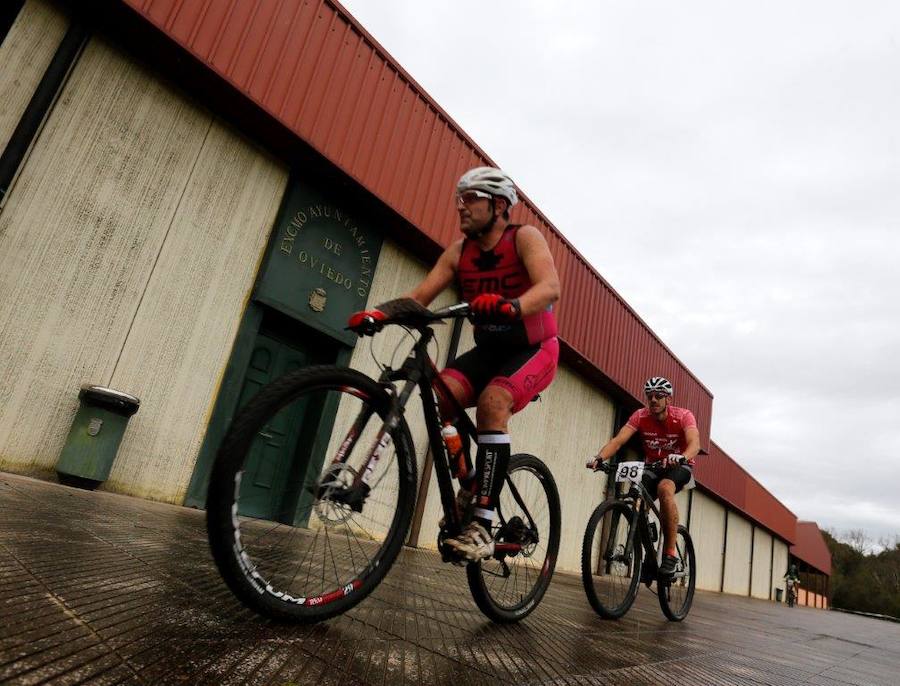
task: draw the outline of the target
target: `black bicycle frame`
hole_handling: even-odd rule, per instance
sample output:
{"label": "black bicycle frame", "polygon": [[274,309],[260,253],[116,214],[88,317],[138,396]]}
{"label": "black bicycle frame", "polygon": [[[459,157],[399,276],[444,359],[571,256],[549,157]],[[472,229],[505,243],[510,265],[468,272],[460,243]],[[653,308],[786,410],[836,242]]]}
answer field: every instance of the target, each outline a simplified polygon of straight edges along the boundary
{"label": "black bicycle frame", "polygon": [[[391,392],[391,407],[384,424],[377,435],[365,471],[357,478],[365,483],[367,475],[373,472],[388,432],[397,426],[413,390],[419,387],[433,463],[446,523],[444,528],[450,536],[460,532],[461,523],[456,506],[456,499],[450,467],[450,460],[441,432],[442,424],[436,392],[452,407],[455,415],[452,419],[461,435],[477,444],[477,428],[444,383],[426,349],[435,336],[433,330],[427,326],[419,328],[420,336],[400,369],[385,369],[377,381]],[[340,461],[349,451],[371,414],[371,410],[360,414],[334,461]],[[527,518],[531,531],[537,534],[533,518],[517,489],[507,473],[505,481],[513,497]],[[499,553],[516,554],[522,547],[514,543],[498,543],[494,549]],[[507,524],[498,507],[498,517],[501,527]],[[399,394],[395,392],[394,382],[404,382]]]}
{"label": "black bicycle frame", "polygon": [[[628,523],[630,531],[637,524],[637,534],[635,538],[640,538],[640,543],[644,549],[645,554],[644,558],[653,560],[652,565],[657,568],[656,552],[654,548],[646,511],[640,506],[643,504],[650,508],[660,520],[660,513],[651,499],[643,484],[632,484],[627,494],[621,497],[622,501],[630,503],[632,508]],[[618,525],[618,521],[614,520],[607,542],[607,548],[605,557],[606,561],[612,560],[615,543],[615,537],[614,533]],[[632,558],[633,552],[634,539],[630,539],[625,542],[624,557],[627,561]],[[615,472],[611,470],[611,477]],[[662,531],[657,534],[662,536]]]}

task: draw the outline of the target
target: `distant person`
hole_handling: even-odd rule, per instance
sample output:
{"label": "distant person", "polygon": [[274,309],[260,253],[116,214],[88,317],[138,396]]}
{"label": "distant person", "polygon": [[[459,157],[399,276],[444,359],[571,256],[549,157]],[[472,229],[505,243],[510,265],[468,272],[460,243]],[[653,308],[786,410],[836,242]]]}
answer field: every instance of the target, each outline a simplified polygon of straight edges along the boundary
{"label": "distant person", "polygon": [[676,536],[679,517],[675,496],[691,480],[694,459],[700,450],[700,439],[695,417],[689,410],[671,405],[674,387],[666,378],[655,376],[646,381],[644,388],[647,406],[634,412],[615,437],[605,444],[589,466],[595,469],[613,457],[636,433],[640,433],[646,465],[650,468],[644,471],[642,482],[652,496],[659,499],[661,520],[664,538],[664,555],[659,571],[661,575],[670,576],[675,572],[678,559],[676,555]]}
{"label": "distant person", "polygon": [[790,607],[794,605],[797,595],[797,590],[800,585],[800,579],[798,569],[796,564],[792,563],[789,568],[787,573],[783,577],[786,581],[787,602]]}

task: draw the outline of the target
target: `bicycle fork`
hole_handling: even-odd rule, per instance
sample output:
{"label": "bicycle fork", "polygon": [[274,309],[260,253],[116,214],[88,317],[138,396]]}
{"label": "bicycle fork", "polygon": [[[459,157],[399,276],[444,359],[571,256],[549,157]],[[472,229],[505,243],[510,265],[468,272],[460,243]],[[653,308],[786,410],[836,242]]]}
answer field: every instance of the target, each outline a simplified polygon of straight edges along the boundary
{"label": "bicycle fork", "polygon": [[408,378],[399,396],[392,392],[393,388],[389,383],[392,370],[385,370],[379,381],[390,395],[390,408],[373,440],[364,463],[359,470],[353,470],[353,479],[350,484],[340,483],[338,479],[355,447],[376,410],[367,403],[357,416],[337,450],[328,471],[328,476],[321,481],[318,491],[318,498],[326,497],[331,500],[348,505],[353,511],[362,512],[363,506],[372,486],[371,482],[375,474],[379,461],[391,443],[391,433],[398,427],[404,407],[416,385],[416,381]]}

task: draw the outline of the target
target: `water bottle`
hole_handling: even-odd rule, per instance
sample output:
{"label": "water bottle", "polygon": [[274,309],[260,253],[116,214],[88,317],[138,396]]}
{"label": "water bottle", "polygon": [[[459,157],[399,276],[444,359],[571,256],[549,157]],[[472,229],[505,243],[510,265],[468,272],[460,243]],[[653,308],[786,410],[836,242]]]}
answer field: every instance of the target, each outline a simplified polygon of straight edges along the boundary
{"label": "water bottle", "polygon": [[462,450],[462,441],[457,429],[454,425],[448,422],[444,426],[441,431],[442,437],[446,445],[451,464],[452,465]]}

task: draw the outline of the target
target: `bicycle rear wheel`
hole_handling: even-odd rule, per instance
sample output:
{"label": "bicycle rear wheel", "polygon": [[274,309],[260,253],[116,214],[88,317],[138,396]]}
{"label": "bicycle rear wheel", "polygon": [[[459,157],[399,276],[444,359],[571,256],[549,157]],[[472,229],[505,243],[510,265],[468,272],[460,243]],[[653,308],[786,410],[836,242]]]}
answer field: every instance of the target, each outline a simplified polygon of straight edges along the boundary
{"label": "bicycle rear wheel", "polygon": [[511,455],[507,478],[500,494],[492,533],[498,549],[505,543],[521,547],[510,555],[499,551],[492,558],[467,565],[467,577],[471,593],[479,609],[488,617],[497,623],[509,623],[521,620],[535,609],[549,586],[555,566],[560,541],[561,519],[558,490],[551,472],[541,460],[530,454]]}
{"label": "bicycle rear wheel", "polygon": [[[350,369],[326,366],[300,369],[262,388],[235,418],[217,456],[211,476],[207,504],[207,530],[214,559],[228,586],[245,605],[270,618],[314,623],[348,610],[372,591],[388,571],[399,552],[411,520],[416,487],[414,449],[403,418],[390,430],[384,422],[390,407],[389,396],[374,380]],[[280,465],[266,452],[279,436],[295,454],[289,466]],[[270,486],[288,484],[277,496]],[[380,448],[379,457],[373,464],[368,457]]]}
{"label": "bicycle rear wheel", "polygon": [[582,580],[586,595],[593,609],[603,618],[618,619],[626,613],[636,598],[640,581],[642,550],[637,532],[637,526],[632,526],[633,507],[625,501],[607,500],[598,506],[590,518],[584,534],[582,550]]}
{"label": "bicycle rear wheel", "polygon": [[695,588],[696,575],[695,554],[691,538],[687,530],[684,526],[679,525],[676,538],[676,548],[678,560],[675,573],[670,579],[658,579],[657,584],[658,596],[661,609],[667,618],[672,621],[682,621],[687,615],[691,606]]}

